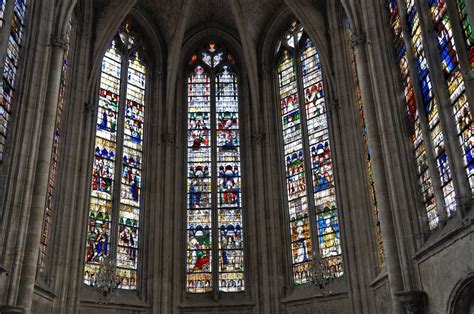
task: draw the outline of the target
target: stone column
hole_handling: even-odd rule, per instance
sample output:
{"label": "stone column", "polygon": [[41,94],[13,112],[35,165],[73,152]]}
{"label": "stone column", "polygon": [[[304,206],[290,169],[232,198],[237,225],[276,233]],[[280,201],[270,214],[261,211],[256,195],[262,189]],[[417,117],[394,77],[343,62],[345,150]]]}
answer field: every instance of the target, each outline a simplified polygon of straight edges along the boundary
{"label": "stone column", "polygon": [[384,241],[386,261],[385,262],[388,274],[392,300],[392,313],[404,313],[402,306],[397,300],[395,293],[404,290],[403,281],[401,273],[401,266],[398,257],[398,249],[390,203],[388,187],[385,171],[385,164],[383,159],[382,146],[377,121],[375,103],[370,80],[370,75],[368,63],[368,58],[366,49],[367,41],[365,35],[352,37],[352,45],[354,49],[357,67],[357,71],[368,133],[368,143],[372,151],[372,160],[374,172],[374,180],[379,210],[381,229]]}
{"label": "stone column", "polygon": [[66,42],[62,38],[52,37],[51,42],[52,48],[48,88],[46,92],[45,105],[41,130],[41,134],[36,169],[33,194],[31,205],[28,232],[26,240],[17,304],[23,308],[26,312],[30,312],[34,286],[36,278],[37,264],[43,218],[46,201],[52,151],[57,108],[64,53],[66,49]]}

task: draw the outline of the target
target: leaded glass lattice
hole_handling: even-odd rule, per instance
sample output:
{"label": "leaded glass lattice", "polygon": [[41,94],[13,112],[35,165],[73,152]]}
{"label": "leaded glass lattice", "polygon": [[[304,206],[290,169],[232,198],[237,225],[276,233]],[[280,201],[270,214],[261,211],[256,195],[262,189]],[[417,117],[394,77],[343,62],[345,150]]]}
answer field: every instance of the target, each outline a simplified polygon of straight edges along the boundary
{"label": "leaded glass lattice", "polygon": [[[3,76],[1,88],[0,109],[0,159],[2,161],[6,142],[8,125],[12,111],[12,106],[13,94],[14,94],[21,49],[24,35],[25,17],[27,0],[15,0],[13,17],[11,23],[11,29],[8,38],[6,54],[3,66]],[[3,1],[3,6],[6,6]]]}
{"label": "leaded glass lattice", "polygon": [[324,85],[319,54],[299,22],[293,22],[288,31],[284,34],[278,50],[279,60],[277,69],[280,105],[280,113],[283,138],[283,148],[287,197],[290,224],[291,254],[293,284],[298,285],[310,282],[310,271],[313,264],[313,246],[317,242],[318,258],[329,267],[336,277],[343,275],[339,223],[337,212],[333,169],[324,91]]}
{"label": "leaded glass lattice", "polygon": [[223,292],[239,292],[245,290],[242,207],[239,114],[239,86],[238,77],[234,69],[234,61],[231,55],[211,41],[206,47],[193,55],[190,61],[190,72],[187,78],[188,129],[187,154],[187,237],[186,252],[187,293],[202,293],[211,292],[217,289]]}
{"label": "leaded glass lattice", "polygon": [[100,80],[98,110],[96,129],[95,148],[87,236],[84,284],[93,285],[95,275],[105,257],[111,257],[114,262],[116,274],[116,288],[126,290],[137,290],[139,273],[139,263],[142,198],[143,150],[145,115],[145,100],[147,76],[147,69],[137,45],[138,41],[129,24],[125,23],[102,59],[102,70]]}

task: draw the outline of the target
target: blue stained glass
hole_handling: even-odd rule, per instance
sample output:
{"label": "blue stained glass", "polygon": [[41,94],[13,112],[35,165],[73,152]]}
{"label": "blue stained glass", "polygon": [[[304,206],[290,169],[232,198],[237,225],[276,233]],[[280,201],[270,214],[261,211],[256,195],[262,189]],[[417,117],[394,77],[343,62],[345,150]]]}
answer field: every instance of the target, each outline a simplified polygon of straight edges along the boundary
{"label": "blue stained glass", "polygon": [[[187,220],[188,229],[187,240],[187,284],[187,293],[206,293],[218,289],[224,292],[237,292],[245,290],[242,212],[242,181],[240,167],[239,94],[237,77],[232,71],[233,57],[211,41],[201,53],[199,58],[194,54],[189,63],[194,65],[193,70],[188,77],[187,87],[188,93],[188,133]],[[218,245],[218,251],[213,250],[212,245],[215,240]],[[214,270],[212,261],[217,259],[218,268]],[[213,282],[213,275],[217,272],[218,282]],[[213,215],[217,215],[217,226],[212,220]],[[211,100],[211,90],[215,91],[214,96]],[[211,120],[216,120],[213,127]],[[214,203],[213,195],[217,196]],[[211,70],[206,72],[206,68]],[[213,235],[217,236],[214,240]]]}
{"label": "blue stained glass", "polygon": [[[15,0],[14,7],[14,12],[11,23],[11,30],[8,37],[6,55],[3,67],[3,79],[0,88],[1,93],[0,106],[0,159],[2,161],[6,142],[8,124],[12,110],[12,102],[18,68],[18,63],[20,56],[20,51],[23,39],[24,27],[25,24],[26,0]],[[0,20],[3,26],[3,14],[5,6],[3,0],[0,7],[1,11],[0,16],[2,19]]]}

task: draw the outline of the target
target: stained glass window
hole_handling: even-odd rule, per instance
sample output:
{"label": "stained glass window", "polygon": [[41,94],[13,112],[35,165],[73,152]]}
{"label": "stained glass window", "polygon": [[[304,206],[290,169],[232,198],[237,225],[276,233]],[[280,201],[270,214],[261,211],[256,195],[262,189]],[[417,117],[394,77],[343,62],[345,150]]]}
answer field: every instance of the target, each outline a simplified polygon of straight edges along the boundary
{"label": "stained glass window", "polygon": [[421,129],[420,119],[413,88],[413,82],[412,77],[409,71],[406,48],[403,37],[401,21],[398,12],[399,10],[397,0],[391,0],[387,3],[390,15],[390,21],[392,34],[403,85],[404,91],[404,98],[407,106],[406,111],[408,116],[413,123],[414,131],[412,138],[417,166],[417,170],[423,198],[424,205],[429,222],[430,228],[435,228],[438,224],[438,219],[436,211],[436,204],[432,181],[429,170],[427,159],[426,147]]}
{"label": "stained glass window", "polygon": [[[106,257],[115,261],[117,282],[115,287],[126,290],[137,290],[139,246],[141,200],[142,190],[143,140],[144,133],[145,91],[147,76],[147,69],[136,46],[136,35],[130,31],[130,24],[124,24],[115,39],[111,41],[110,46],[103,59],[100,80],[98,109],[89,213],[84,276],[84,283],[94,285],[94,276]],[[120,94],[123,89],[126,94]]]}
{"label": "stained glass window", "polygon": [[4,19],[5,5],[5,1],[7,0],[0,0],[0,30],[3,27]]}
{"label": "stained glass window", "polygon": [[468,15],[465,0],[457,0],[457,7],[463,31],[464,38],[466,42],[466,46],[468,51],[469,57],[469,61],[472,68],[474,68],[474,35],[471,22]]}
{"label": "stained glass window", "polygon": [[[448,218],[456,212],[456,198],[452,176],[451,162],[448,157],[444,135],[448,130],[444,130],[440,122],[439,109],[439,103],[434,93],[432,79],[429,67],[428,56],[425,51],[422,29],[422,23],[421,16],[417,11],[414,0],[404,0],[403,4],[406,9],[407,24],[400,23],[399,6],[398,0],[388,0],[388,8],[395,47],[402,77],[408,114],[414,125],[413,140],[425,207],[430,230],[436,228],[439,223],[438,213],[442,210],[446,210]],[[445,81],[453,111],[451,117],[454,117],[461,146],[467,172],[472,188],[473,184],[474,164],[472,157],[472,121],[460,67],[459,58],[454,41],[453,32],[445,0],[427,0],[433,23],[425,26],[433,28],[437,38],[437,46]],[[409,43],[414,57],[413,72],[408,65],[412,60],[408,60],[405,42]],[[418,90],[420,106],[415,99]],[[458,8],[465,10],[464,6],[459,6],[462,1],[458,1]],[[404,38],[404,27],[408,38]],[[439,194],[435,188],[435,183],[439,188]],[[423,108],[420,113],[419,108]]]}
{"label": "stained glass window", "polygon": [[242,206],[239,117],[239,83],[232,55],[212,41],[207,46],[194,54],[190,61],[190,72],[187,78],[188,127],[187,158],[187,268],[187,292],[192,293],[204,293],[218,290],[224,292],[239,292],[245,290]]}
{"label": "stained glass window", "polygon": [[[8,124],[12,111],[12,102],[15,86],[20,56],[20,50],[23,42],[25,21],[25,16],[27,0],[15,0],[14,5],[14,12],[11,24],[11,30],[8,38],[6,54],[3,66],[3,78],[1,87],[0,110],[0,160],[2,160],[6,141]],[[3,7],[5,6],[5,2],[1,0]],[[3,15],[3,10],[1,14]]]}
{"label": "stained glass window", "polygon": [[454,40],[450,17],[448,17],[446,0],[428,0],[430,5],[434,28],[437,34],[439,55],[441,59],[444,75],[448,89],[450,100],[456,120],[457,130],[459,139],[463,153],[464,161],[471,187],[474,191],[474,162],[473,155],[474,131],[472,125],[472,117],[469,109],[469,105],[465,91],[464,80],[460,70],[459,59]]}
{"label": "stained glass window", "polygon": [[[337,276],[342,276],[342,254],[336,202],[332,160],[325,100],[323,78],[319,54],[299,23],[295,21],[284,35],[277,51],[279,58],[278,68],[277,68],[283,143],[284,162],[286,166],[285,176],[289,217],[289,229],[291,241],[292,272],[294,286],[310,282],[310,272],[315,255]],[[314,254],[313,249],[314,243],[318,253]]]}
{"label": "stained glass window", "polygon": [[72,19],[68,22],[68,27],[65,35],[66,43],[66,50],[64,54],[59,92],[58,104],[53,139],[53,144],[49,176],[47,196],[45,210],[43,218],[42,231],[38,264],[38,269],[41,273],[45,270],[48,244],[49,243],[50,229],[53,210],[53,200],[57,176],[58,154],[61,131],[62,118],[63,108],[64,104],[68,70],[70,62],[70,42],[72,27]]}
{"label": "stained glass window", "polygon": [[438,114],[439,106],[437,101],[434,95],[431,76],[425,51],[421,30],[421,21],[413,0],[406,0],[408,19],[408,29],[411,36],[411,40],[416,60],[417,71],[424,107],[424,113],[427,116],[429,125],[429,136],[434,147],[436,163],[438,168],[438,172],[441,178],[442,188],[444,196],[445,204],[448,215],[451,215],[455,210],[456,203],[450,165],[445,147],[444,138]]}

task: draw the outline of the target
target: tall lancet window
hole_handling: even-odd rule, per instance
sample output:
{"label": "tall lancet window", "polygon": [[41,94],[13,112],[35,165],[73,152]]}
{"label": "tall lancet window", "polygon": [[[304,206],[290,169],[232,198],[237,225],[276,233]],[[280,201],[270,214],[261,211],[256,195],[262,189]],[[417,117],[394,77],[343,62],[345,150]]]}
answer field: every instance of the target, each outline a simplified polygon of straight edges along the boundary
{"label": "tall lancet window", "polygon": [[187,164],[187,237],[186,247],[187,255],[186,271],[187,275],[187,293],[205,293],[214,291],[231,292],[239,292],[245,290],[243,237],[240,146],[239,117],[239,83],[234,60],[231,54],[211,41],[208,45],[196,52],[191,58],[187,77],[188,135]]}
{"label": "tall lancet window", "polygon": [[[2,64],[1,68],[3,77],[0,87],[0,161],[2,161],[5,147],[9,122],[12,112],[12,105],[13,95],[15,90],[20,56],[20,51],[23,44],[25,23],[25,17],[28,1],[26,0],[20,0],[8,1],[6,5],[13,5],[13,14],[8,26],[8,21],[4,21],[4,13],[8,11],[5,5],[5,0],[0,0],[0,30],[7,26],[9,34],[4,59],[1,60]],[[3,50],[0,54],[3,56]]]}
{"label": "tall lancet window", "polygon": [[302,25],[295,21],[284,34],[277,47],[278,63],[277,67],[281,120],[283,139],[284,162],[286,166],[287,207],[289,212],[289,230],[291,238],[291,254],[294,286],[310,282],[310,269],[315,258],[329,268],[335,276],[343,276],[342,256],[333,171],[322,71],[319,55],[311,40],[304,32]]}
{"label": "tall lancet window", "polygon": [[147,69],[142,59],[139,37],[132,32],[129,24],[124,24],[117,35],[112,41],[102,60],[98,106],[91,186],[90,205],[88,221],[84,276],[84,284],[93,285],[95,274],[107,258],[113,260],[116,267],[117,288],[136,291],[138,271],[140,246],[139,238],[141,222],[140,217],[142,206],[142,177],[145,100],[145,89],[147,78]]}
{"label": "tall lancet window", "polygon": [[[470,73],[472,60],[467,56],[464,63],[468,67],[463,69],[462,55],[458,54],[458,49],[466,44],[470,51],[471,28],[467,16],[449,16],[448,7],[456,3],[443,0],[425,0],[418,2],[414,0],[387,0],[387,5],[395,49],[403,84],[408,116],[413,123],[413,133],[412,137],[423,199],[429,228],[434,229],[438,227],[440,218],[453,217],[458,205],[462,206],[463,196],[458,194],[463,186],[474,188],[473,134],[472,119],[463,73]],[[461,23],[467,37],[456,37],[452,27],[456,23]],[[453,165],[461,154],[466,173],[461,173]],[[457,1],[459,12],[465,13],[464,1]],[[437,40],[435,50],[429,48],[432,41],[423,39],[427,38]],[[428,7],[430,15],[424,16],[419,10]],[[457,146],[448,139],[457,136],[459,141]],[[462,40],[462,45],[454,40]],[[430,17],[429,22],[423,17]]]}

